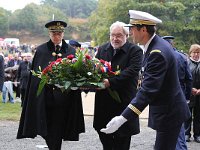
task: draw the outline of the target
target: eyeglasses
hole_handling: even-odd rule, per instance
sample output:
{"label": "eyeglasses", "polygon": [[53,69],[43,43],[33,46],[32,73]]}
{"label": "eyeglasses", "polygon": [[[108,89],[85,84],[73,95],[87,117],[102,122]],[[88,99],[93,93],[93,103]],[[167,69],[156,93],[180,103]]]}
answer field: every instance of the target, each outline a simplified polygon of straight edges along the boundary
{"label": "eyeglasses", "polygon": [[54,35],[60,35],[65,32],[59,31],[51,31],[50,33]]}
{"label": "eyeglasses", "polygon": [[110,34],[110,37],[115,38],[113,37],[117,38],[120,38],[126,35],[124,34]]}
{"label": "eyeglasses", "polygon": [[190,53],[196,54],[200,54],[200,52],[196,51],[194,51]]}

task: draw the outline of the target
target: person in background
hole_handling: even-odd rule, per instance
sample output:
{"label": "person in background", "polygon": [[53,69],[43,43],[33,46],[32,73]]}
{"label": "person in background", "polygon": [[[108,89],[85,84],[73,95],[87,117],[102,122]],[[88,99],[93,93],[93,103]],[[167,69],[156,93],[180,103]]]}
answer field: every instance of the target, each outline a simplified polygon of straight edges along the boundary
{"label": "person in background", "polygon": [[[163,36],[162,38],[169,42],[169,44],[171,44],[175,52],[175,56],[177,60],[178,70],[179,81],[182,89],[185,95],[186,100],[189,101],[191,93],[192,87],[192,76],[188,63],[188,59],[186,55],[185,55],[181,52],[176,49],[174,43],[174,37],[172,36]],[[178,140],[176,146],[176,150],[187,150],[187,146],[185,137],[185,133],[184,122],[179,133]]]}
{"label": "person in background", "polygon": [[69,40],[69,43],[74,49],[81,48],[81,44],[78,42],[74,40]]}
{"label": "person in background", "polygon": [[[17,72],[19,65],[21,62],[21,60],[19,60],[19,57],[17,53],[15,53],[13,58],[10,60],[9,61],[7,65],[7,67],[11,67],[15,68],[13,71],[13,77],[11,81],[13,82],[13,91],[17,92],[16,93],[16,100],[19,100],[20,98],[20,88],[19,84],[21,84],[17,82]],[[10,97],[10,94],[9,95]]]}
{"label": "person in background", "polygon": [[[100,132],[100,129],[104,128],[111,118],[115,116],[120,114],[126,107],[130,103],[131,99],[135,97],[137,89],[138,78],[141,67],[142,57],[143,53],[141,48],[136,45],[131,43],[127,41],[129,30],[123,26],[127,25],[122,22],[117,21],[110,26],[110,42],[104,44],[104,45],[100,46],[98,51],[96,55],[96,58],[104,60],[110,62],[112,67],[113,71],[120,69],[120,74],[116,76],[106,79],[103,82],[106,88],[105,89],[96,91],[95,97],[94,120],[93,125],[98,134],[104,150],[129,150],[131,140],[131,136],[139,133],[140,129],[139,128],[139,118],[137,117],[130,121],[124,124],[117,132],[110,135]],[[117,91],[122,102],[118,102],[110,96],[107,88],[111,88],[113,90]]]}
{"label": "person in background", "polygon": [[146,12],[133,10],[129,10],[130,20],[130,33],[133,39],[133,43],[138,43],[144,46],[144,53],[145,51],[142,67],[142,81],[141,86],[138,91],[135,98],[133,98],[131,102],[121,115],[115,117],[108,123],[104,129],[101,129],[101,131],[108,134],[112,133],[116,131],[125,123],[129,120],[132,120],[138,117],[148,104],[149,106],[149,111],[148,126],[155,130],[156,130],[156,139],[154,147],[155,150],[175,150],[177,141],[180,130],[183,123],[185,121],[190,117],[190,113],[185,97],[183,93],[179,82],[178,73],[177,63],[174,50],[170,44],[156,34],[156,24],[163,22],[156,17]]}
{"label": "person in background", "polygon": [[0,55],[0,92],[1,94],[4,82],[4,56],[1,52]]}
{"label": "person in background", "polygon": [[5,76],[2,92],[2,102],[5,103],[7,102],[7,93],[8,95],[8,101],[12,103],[15,103],[14,98],[13,85],[12,81],[13,81],[15,77],[15,73],[18,68],[18,66],[9,67],[3,66],[5,67],[4,72],[4,78]]}
{"label": "person in background", "polygon": [[[72,90],[68,92],[64,91],[63,93],[60,89],[53,85],[46,85],[39,96],[36,95],[40,79],[31,74],[28,83],[24,101],[17,135],[17,139],[26,138],[34,138],[38,135],[42,136],[45,140],[50,150],[61,150],[62,140],[77,141],[79,140],[79,134],[85,132],[84,119],[83,114],[81,92],[80,90]],[[51,21],[46,24],[45,27],[48,28],[50,40],[37,47],[37,49],[33,59],[31,70],[37,71],[40,65],[42,70],[50,64],[48,63],[54,61],[60,58],[64,58],[71,54],[75,56],[75,49],[66,43],[64,39],[64,31],[67,24],[66,22],[57,20],[59,21]]]}
{"label": "person in background", "polygon": [[21,100],[21,106],[23,106],[25,94],[29,76],[31,68],[31,60],[27,59],[29,58],[26,54],[23,58],[23,60],[19,65],[18,71],[17,74],[17,79],[20,83]]}
{"label": "person in background", "polygon": [[[18,70],[18,65],[12,67],[8,67],[9,57],[5,57],[4,60],[4,82],[2,92],[2,102],[4,103],[8,102],[13,103],[15,103],[14,97],[13,86],[13,82],[16,74],[17,68]],[[8,101],[7,98],[7,94],[8,96]]]}
{"label": "person in background", "polygon": [[188,103],[190,110],[191,114],[192,114],[189,120],[185,122],[185,131],[186,141],[189,142],[190,142],[191,138],[191,128],[193,123],[193,133],[194,141],[198,143],[200,143],[200,45],[198,44],[192,44],[189,50],[189,57],[190,55],[189,61],[189,65],[192,75],[193,81],[192,88],[192,92],[189,103]]}

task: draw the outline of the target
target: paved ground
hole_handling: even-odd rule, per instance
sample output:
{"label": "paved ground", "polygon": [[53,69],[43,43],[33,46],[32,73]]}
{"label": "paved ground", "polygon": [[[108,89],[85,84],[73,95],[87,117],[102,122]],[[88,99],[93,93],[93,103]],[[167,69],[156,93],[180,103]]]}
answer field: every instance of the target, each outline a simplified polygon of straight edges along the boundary
{"label": "paved ground", "polygon": [[[23,139],[17,140],[16,137],[17,130],[18,126],[18,122],[5,121],[1,121],[0,124],[0,150],[41,150],[35,146],[40,145],[45,145],[45,143],[43,139],[39,137],[38,137],[34,139]],[[86,133],[81,134],[80,137],[80,141],[76,142],[71,142],[67,141],[63,142],[62,150],[102,150],[102,149],[98,136],[92,127],[92,122],[93,116],[85,116],[86,129]],[[140,120],[141,124],[141,133],[132,137],[131,148],[131,150],[152,150],[153,145],[155,138],[155,132],[149,128],[147,126],[147,119],[142,119]],[[192,141],[188,145],[188,149],[191,150],[199,150],[199,148],[200,144],[196,143]]]}
{"label": "paved ground", "polygon": [[[97,134],[92,127],[93,113],[93,103],[94,105],[93,98],[94,94],[90,93],[86,98],[84,94],[83,95],[83,105],[85,117],[86,133],[81,134],[80,137],[80,141],[76,142],[71,142],[67,141],[63,142],[62,150],[102,150],[101,144],[98,138]],[[45,141],[40,137],[38,137],[34,139],[24,139],[18,140],[16,139],[16,135],[18,127],[18,122],[6,121],[0,121],[0,150],[41,150],[35,146],[41,145],[45,145]],[[141,133],[132,137],[131,148],[131,150],[152,150],[155,139],[155,131],[147,127],[148,107],[143,113],[141,116],[140,121],[141,129]],[[200,144],[193,141],[191,141],[188,145],[188,150],[199,150]]]}

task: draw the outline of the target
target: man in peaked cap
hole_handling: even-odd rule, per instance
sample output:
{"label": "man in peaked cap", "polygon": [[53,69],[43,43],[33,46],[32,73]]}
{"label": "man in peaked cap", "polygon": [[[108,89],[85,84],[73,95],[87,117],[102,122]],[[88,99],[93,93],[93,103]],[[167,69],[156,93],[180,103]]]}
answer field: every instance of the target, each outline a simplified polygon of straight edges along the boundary
{"label": "man in peaked cap", "polygon": [[[36,95],[40,79],[35,77],[31,72],[27,85],[27,89],[24,100],[22,112],[20,120],[18,132],[17,137],[18,139],[25,138],[34,138],[38,135],[42,136],[45,140],[50,150],[61,150],[62,140],[75,141],[79,141],[79,134],[85,131],[84,120],[83,115],[81,94],[80,90],[71,91],[67,92],[63,92],[58,88],[52,85],[45,85],[43,90],[39,96]],[[33,59],[31,70],[37,71],[40,65],[42,70],[50,64],[48,63],[54,61],[58,58],[65,58],[69,55],[75,55],[75,49],[66,43],[64,39],[64,30],[67,25],[64,21],[51,21],[46,24],[45,27],[48,28],[50,40],[48,42],[44,43],[37,47],[36,52]]]}
{"label": "man in peaked cap", "polygon": [[187,120],[190,116],[189,109],[184,95],[181,89],[178,76],[176,59],[174,51],[171,45],[170,45],[163,39],[156,34],[156,24],[163,22],[154,16],[148,13],[140,11],[133,10],[129,10],[130,20],[129,28],[134,43],[138,43],[144,46],[144,52],[145,52],[141,71],[142,77],[142,81],[141,86],[138,90],[136,96],[122,113],[121,115],[113,118],[102,131],[108,134],[115,132],[123,124],[128,120],[132,120],[140,115],[147,105],[149,105],[149,113],[148,126],[155,130],[156,130],[156,139],[154,149],[157,150],[175,150],[178,136],[183,122]]}

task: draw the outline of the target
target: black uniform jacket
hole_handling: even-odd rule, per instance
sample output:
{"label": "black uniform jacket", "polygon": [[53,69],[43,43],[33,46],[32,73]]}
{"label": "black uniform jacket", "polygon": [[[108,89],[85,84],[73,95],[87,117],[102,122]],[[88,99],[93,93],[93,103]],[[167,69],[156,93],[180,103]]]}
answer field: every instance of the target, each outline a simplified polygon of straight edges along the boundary
{"label": "black uniform jacket", "polygon": [[[141,69],[142,56],[142,52],[141,48],[136,45],[126,42],[124,46],[118,50],[116,54],[113,57],[113,48],[110,43],[108,43],[100,47],[99,46],[98,52],[96,56],[98,59],[102,59],[111,62],[112,67],[113,71],[120,69],[121,73],[117,76],[110,78],[109,79],[110,84],[110,88],[117,91],[121,99],[121,103],[119,103],[110,96],[107,90],[107,89],[97,91],[95,97],[95,103],[94,124],[94,128],[98,131],[106,126],[107,123],[115,116],[120,115],[130,102],[132,98],[134,98],[136,94],[138,79],[139,70]],[[122,126],[115,134],[117,134],[128,136],[139,133],[139,119],[137,116],[133,121],[129,121]]]}
{"label": "black uniform jacket", "polygon": [[122,114],[125,118],[130,119],[137,117],[143,111],[145,107],[149,104],[149,119],[148,126],[158,131],[167,131],[173,128],[178,126],[188,119],[190,115],[189,109],[184,95],[179,82],[178,73],[177,63],[174,50],[168,43],[158,36],[156,35],[151,42],[144,57],[142,71],[143,69],[143,79],[141,87],[138,91],[135,98],[131,102],[131,103]]}
{"label": "black uniform jacket", "polygon": [[[41,94],[37,97],[36,95],[40,79],[32,75],[31,74],[28,82],[26,95],[21,116],[20,123],[18,131],[17,138],[33,138],[40,134],[44,138],[48,133],[48,129],[47,127],[49,122],[55,123],[55,128],[60,128],[60,125],[57,126],[55,121],[57,118],[62,118],[59,120],[63,120],[62,125],[63,129],[62,130],[62,138],[65,140],[78,140],[79,136],[79,133],[84,132],[85,130],[83,114],[81,97],[81,93],[79,90],[61,93],[60,89],[56,89],[51,86],[47,85],[43,90]],[[54,44],[50,41],[44,44],[43,44],[38,47],[33,60],[32,65],[32,70],[38,70],[39,65],[43,69],[48,65],[50,61],[56,60],[56,56],[52,56],[52,53],[55,49]],[[66,57],[70,54],[75,54],[75,50],[70,46],[62,39],[62,45],[61,49],[62,57]],[[56,114],[51,114],[52,111]],[[51,118],[54,117],[55,120]]]}

